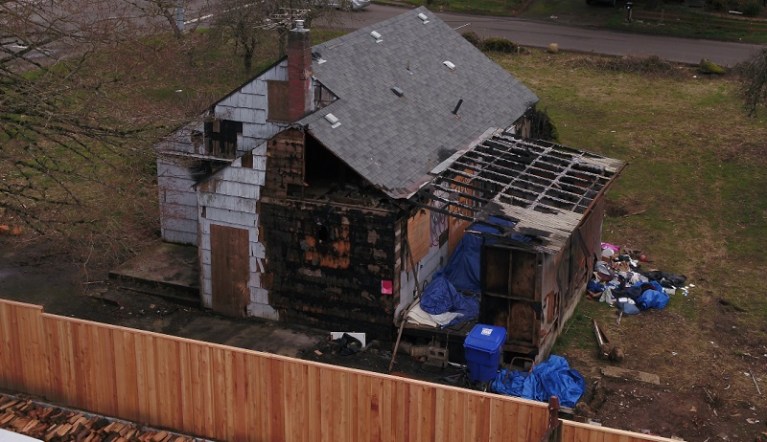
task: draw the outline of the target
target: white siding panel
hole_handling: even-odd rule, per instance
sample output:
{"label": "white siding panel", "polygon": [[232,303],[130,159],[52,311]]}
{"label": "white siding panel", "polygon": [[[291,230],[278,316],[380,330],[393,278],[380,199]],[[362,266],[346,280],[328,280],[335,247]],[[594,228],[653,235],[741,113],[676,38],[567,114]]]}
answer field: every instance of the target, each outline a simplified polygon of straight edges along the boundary
{"label": "white siding panel", "polygon": [[268,291],[264,289],[260,288],[250,288],[250,299],[252,303],[263,304],[268,304]]}
{"label": "white siding panel", "polygon": [[162,190],[162,196],[161,203],[166,203],[184,205],[197,207],[197,195],[192,191],[164,190]]}
{"label": "white siding panel", "polygon": [[[210,264],[201,264],[200,267],[200,276],[203,280],[204,281],[209,281],[212,279],[211,276],[211,269]],[[206,288],[206,293],[210,293],[213,289],[209,287]]]}
{"label": "white siding panel", "polygon": [[260,195],[260,186],[240,182],[224,181],[219,181],[215,187],[218,194],[250,199],[259,199]]}
{"label": "white siding panel", "polygon": [[157,160],[157,175],[161,177],[184,177],[192,179],[192,175],[189,167],[184,164],[185,160],[179,159],[162,158],[162,157]]}
{"label": "white siding panel", "polygon": [[190,177],[178,176],[166,176],[158,176],[158,187],[164,189],[173,190],[194,192],[193,186],[197,183]]}
{"label": "white siding panel", "polygon": [[162,236],[163,240],[168,242],[175,243],[185,244],[196,245],[197,241],[197,234],[195,233],[183,232],[171,230],[163,228],[162,231]]}
{"label": "white siding panel", "polygon": [[211,265],[212,260],[210,251],[200,249],[199,258],[201,267],[203,265]]}
{"label": "white siding panel", "polygon": [[265,249],[262,243],[258,242],[251,241],[250,246],[251,250],[250,251],[250,255],[251,257],[260,258],[265,258]]}
{"label": "white siding panel", "polygon": [[[256,155],[254,153],[253,160],[253,169],[259,171],[266,172],[266,164],[267,158],[266,156]],[[265,173],[262,174],[259,174],[261,182],[256,183],[252,183],[254,184],[265,185]]]}
{"label": "white siding panel", "polygon": [[231,106],[231,96],[225,100],[226,101],[221,102],[215,106],[214,114],[219,118],[231,120],[234,119],[236,106]]}
{"label": "white siding panel", "polygon": [[199,201],[200,205],[217,208],[249,213],[255,213],[256,209],[256,200],[231,196],[206,193],[199,193]]}
{"label": "white siding panel", "polygon": [[[253,157],[254,165],[254,169],[238,167],[240,168],[230,167],[224,171],[220,178],[227,181],[252,185],[263,186],[265,183],[265,173],[261,170],[256,170],[255,166],[259,161],[256,160],[264,157]],[[263,159],[261,162],[266,163]]]}
{"label": "white siding panel", "polygon": [[197,206],[191,206],[175,204],[163,204],[161,207],[161,216],[163,219],[170,218],[179,218],[191,220],[196,222],[197,218]]}
{"label": "white siding panel", "polygon": [[253,213],[246,213],[224,209],[210,208],[206,208],[206,218],[210,220],[221,221],[238,226],[249,227],[249,228],[257,225],[257,215]]}
{"label": "white siding panel", "polygon": [[167,218],[163,220],[163,225],[166,229],[181,232],[185,232],[196,235],[197,231],[197,224],[196,220],[192,220],[179,218]]}
{"label": "white siding panel", "polygon": [[[260,80],[254,83],[254,88],[253,93],[258,96],[267,96],[267,82],[264,80]],[[273,78],[268,78],[271,71],[266,73],[263,78],[268,79],[275,79]],[[275,75],[271,75],[272,77],[276,77]]]}
{"label": "white siding panel", "polygon": [[251,123],[243,123],[243,129],[242,136],[245,137],[253,138],[255,135],[258,129],[259,124]]}
{"label": "white siding panel", "polygon": [[202,301],[201,303],[203,308],[212,308],[212,295],[208,294],[204,294],[202,297]]}

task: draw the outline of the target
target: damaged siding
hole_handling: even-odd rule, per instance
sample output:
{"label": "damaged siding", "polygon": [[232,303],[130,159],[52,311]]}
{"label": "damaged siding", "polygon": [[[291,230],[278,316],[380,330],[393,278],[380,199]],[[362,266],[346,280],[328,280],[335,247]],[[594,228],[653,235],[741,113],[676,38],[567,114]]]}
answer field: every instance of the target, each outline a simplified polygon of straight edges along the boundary
{"label": "damaged siding", "polygon": [[201,268],[202,304],[209,308],[214,308],[213,289],[214,285],[212,263],[211,226],[216,225],[244,229],[248,231],[247,251],[234,251],[231,253],[246,253],[248,257],[249,276],[245,303],[246,307],[245,315],[274,319],[278,319],[276,311],[269,306],[268,292],[262,287],[262,271],[264,267],[265,250],[259,240],[257,204],[265,181],[266,165],[265,146],[260,146],[235,161],[228,167],[198,186],[198,201],[200,217],[200,236],[199,253]]}
{"label": "damaged siding", "polygon": [[223,120],[242,122],[242,133],[237,136],[237,158],[263,143],[288,126],[285,122],[270,120],[268,113],[269,109],[268,84],[272,81],[288,81],[287,60],[279,63],[216,104],[214,108],[214,117]]}
{"label": "damaged siding", "polygon": [[[194,188],[195,184],[213,173],[232,159],[215,158],[208,152],[203,137],[206,124],[201,120],[183,127],[157,145],[158,157],[157,162],[159,195],[161,210],[161,230],[163,240],[178,243],[198,245],[198,219],[197,196]],[[285,128],[287,124],[268,120],[268,82],[275,80],[287,80],[287,63],[283,61],[263,73],[257,78],[246,84],[214,106],[212,118],[216,120],[225,120],[242,123],[242,131],[236,135],[236,158],[241,156],[261,145],[272,136]]]}
{"label": "damaged siding", "polygon": [[277,203],[261,203],[260,231],[266,250],[266,277],[271,305],[278,310],[282,319],[320,327],[388,334],[398,296],[382,293],[384,284],[393,284],[395,259],[394,228],[396,221],[395,213],[382,210],[373,210],[329,203],[311,202],[294,200]]}
{"label": "damaged siding", "polygon": [[192,154],[195,150],[191,135],[194,125],[187,125],[164,140],[158,145],[157,170],[158,187],[160,206],[161,235],[163,240],[176,243],[197,245],[197,199],[194,187],[196,180],[194,169],[195,159],[183,154]]}

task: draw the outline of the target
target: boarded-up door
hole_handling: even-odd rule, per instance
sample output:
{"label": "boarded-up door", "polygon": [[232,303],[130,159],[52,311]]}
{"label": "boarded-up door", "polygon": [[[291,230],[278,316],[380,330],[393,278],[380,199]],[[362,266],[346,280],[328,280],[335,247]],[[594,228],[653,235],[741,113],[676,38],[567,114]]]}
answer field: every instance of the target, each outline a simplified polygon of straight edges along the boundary
{"label": "boarded-up door", "polygon": [[248,280],[249,276],[249,239],[248,230],[216,225],[211,225],[212,304],[214,310],[226,315],[238,317],[245,316],[245,311],[249,298]]}

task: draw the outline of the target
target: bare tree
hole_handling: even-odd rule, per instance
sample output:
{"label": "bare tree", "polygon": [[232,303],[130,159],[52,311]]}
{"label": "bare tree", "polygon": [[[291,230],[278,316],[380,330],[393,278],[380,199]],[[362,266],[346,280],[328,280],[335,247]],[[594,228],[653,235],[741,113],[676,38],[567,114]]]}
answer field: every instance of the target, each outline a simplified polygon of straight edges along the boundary
{"label": "bare tree", "polygon": [[124,0],[126,4],[130,5],[142,17],[147,20],[158,18],[170,29],[176,38],[182,38],[185,32],[195,29],[203,22],[202,18],[208,16],[210,9],[210,5],[208,1],[200,2],[193,2],[190,0]]}
{"label": "bare tree", "polygon": [[313,20],[321,16],[325,17],[329,23],[335,9],[330,6],[335,0],[223,0],[214,16],[213,26],[218,30],[224,41],[231,41],[236,54],[242,58],[243,67],[248,74],[251,70],[260,44],[276,37],[278,44],[279,54],[284,55],[287,34],[296,19],[303,19],[308,27]]}
{"label": "bare tree", "polygon": [[741,91],[743,95],[747,112],[751,116],[755,116],[759,105],[767,105],[767,48],[764,48],[748,61],[741,66],[741,74],[742,78]]}
{"label": "bare tree", "polygon": [[75,206],[81,201],[76,188],[86,182],[98,183],[100,179],[93,174],[94,169],[103,167],[120,154],[118,148],[128,133],[99,112],[92,100],[100,94],[100,84],[86,81],[78,75],[87,56],[101,46],[115,43],[115,32],[125,28],[127,23],[101,2],[70,0],[27,1],[21,0],[0,0],[0,217],[18,219],[39,231],[48,230],[50,224],[70,220]]}

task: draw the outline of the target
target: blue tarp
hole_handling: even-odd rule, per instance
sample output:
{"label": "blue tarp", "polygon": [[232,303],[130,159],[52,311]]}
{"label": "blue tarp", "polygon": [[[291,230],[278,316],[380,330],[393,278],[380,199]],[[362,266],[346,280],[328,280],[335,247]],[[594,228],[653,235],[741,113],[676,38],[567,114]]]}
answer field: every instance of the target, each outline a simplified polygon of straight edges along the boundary
{"label": "blue tarp", "polygon": [[437,274],[427,287],[424,292],[420,301],[421,307],[425,312],[436,315],[448,312],[452,312],[461,313],[463,316],[457,318],[447,325],[463,322],[478,317],[479,311],[479,300],[474,297],[461,295],[447,278],[441,274]]}
{"label": "blue tarp", "polygon": [[[481,291],[480,282],[480,259],[483,242],[492,240],[486,240],[478,234],[468,233],[462,237],[446,266],[437,273],[425,289],[420,301],[422,309],[430,314],[437,315],[449,312],[457,312],[463,314],[448,325],[475,319],[479,316],[479,300],[472,296],[463,296],[460,292],[477,294]],[[484,224],[476,223],[466,229],[470,231],[498,234],[502,233],[498,228]],[[500,218],[491,217],[491,221],[500,225],[512,227],[514,223]]]}
{"label": "blue tarp", "polygon": [[653,287],[653,289],[644,290],[640,296],[636,300],[637,306],[642,310],[646,310],[651,308],[662,309],[669,303],[669,296],[663,291],[663,287],[656,281],[651,281],[650,283]]}
{"label": "blue tarp", "polygon": [[585,391],[585,380],[577,370],[571,369],[565,358],[553,354],[548,360],[535,366],[530,373],[522,371],[513,371],[505,369],[500,370],[496,378],[490,385],[491,390],[498,393],[540,401],[547,402],[551,396],[557,396],[561,404],[566,407],[574,407]]}

